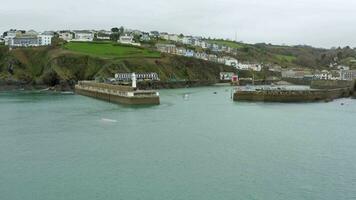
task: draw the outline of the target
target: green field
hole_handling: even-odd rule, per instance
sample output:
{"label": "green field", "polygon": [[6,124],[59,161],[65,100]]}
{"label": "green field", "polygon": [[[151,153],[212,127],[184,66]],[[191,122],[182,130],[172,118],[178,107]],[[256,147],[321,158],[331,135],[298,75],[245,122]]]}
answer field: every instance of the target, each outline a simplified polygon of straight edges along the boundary
{"label": "green field", "polygon": [[219,40],[209,40],[208,42],[215,44],[227,46],[231,48],[240,49],[238,48],[242,48],[245,46],[243,45],[233,41]]}
{"label": "green field", "polygon": [[150,51],[150,50],[138,47],[122,45],[117,44],[108,42],[71,42],[64,45],[64,48],[68,50],[76,52],[90,55],[99,57],[110,58],[158,58],[160,57],[160,53],[155,51]]}

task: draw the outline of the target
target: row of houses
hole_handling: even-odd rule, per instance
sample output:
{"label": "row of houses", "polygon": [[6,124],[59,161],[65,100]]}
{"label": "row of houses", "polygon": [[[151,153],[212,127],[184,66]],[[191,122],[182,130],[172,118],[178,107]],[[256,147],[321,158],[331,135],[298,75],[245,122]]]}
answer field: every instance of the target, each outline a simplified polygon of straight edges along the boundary
{"label": "row of houses", "polygon": [[[60,38],[68,42],[72,41],[76,41],[89,42],[94,40],[95,38],[101,40],[110,40],[110,37],[112,33],[111,31],[103,31],[105,30],[99,31],[80,30],[78,31],[59,31],[59,38]],[[126,34],[121,36],[120,36],[118,41],[116,42],[123,44],[138,46],[142,45],[141,44],[134,41],[134,39],[133,35]]]}
{"label": "row of houses", "polygon": [[227,46],[209,42],[203,39],[202,37],[186,36],[174,34],[169,34],[164,32],[162,33],[158,33],[157,31],[153,31],[149,33],[151,37],[158,37],[165,40],[171,41],[175,43],[197,47],[199,47],[203,49],[208,49],[214,52],[219,52],[232,53],[233,49],[232,48]]}
{"label": "row of houses", "polygon": [[194,57],[198,59],[214,62],[234,67],[239,70],[246,70],[261,71],[262,69],[262,65],[258,64],[250,63],[242,63],[237,60],[237,59],[230,57],[226,56],[220,57],[214,54],[208,54],[204,52],[195,52],[194,50],[188,49],[181,47],[177,47],[176,45],[172,44],[156,44],[156,46],[157,50],[163,53],[173,54],[176,55],[188,57]]}
{"label": "row of houses", "polygon": [[[72,31],[68,30],[56,31],[58,32],[49,31],[38,33],[33,30],[28,31],[18,30],[10,30],[5,32],[1,38],[1,41],[4,41],[5,45],[12,47],[29,47],[44,46],[51,45],[53,36],[57,34],[59,38],[65,41],[69,42],[73,41],[90,42],[94,40],[95,38],[101,40],[110,40],[111,31],[107,31],[103,30],[99,31],[83,30],[74,30]],[[118,43],[140,46],[140,43],[135,43],[132,35],[125,34],[118,39]]]}
{"label": "row of houses", "polygon": [[5,32],[2,37],[3,42],[4,41],[5,45],[7,45],[10,47],[32,47],[43,46],[47,46],[52,44],[52,39],[55,33],[51,32],[46,32],[38,33],[35,31],[31,30],[27,31],[21,30],[14,30],[14,29]]}
{"label": "row of houses", "polygon": [[281,71],[282,77],[283,78],[291,78],[309,80],[356,80],[356,70],[343,70],[345,69],[337,70],[323,70],[321,71],[317,70],[313,72],[309,70],[303,69],[287,69]]}

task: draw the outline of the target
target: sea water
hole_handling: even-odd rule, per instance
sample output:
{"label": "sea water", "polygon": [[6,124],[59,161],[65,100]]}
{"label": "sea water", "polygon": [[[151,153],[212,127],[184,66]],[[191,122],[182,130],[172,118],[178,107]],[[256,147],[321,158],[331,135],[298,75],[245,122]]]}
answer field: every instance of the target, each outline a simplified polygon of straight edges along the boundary
{"label": "sea water", "polygon": [[342,99],[327,103],[303,103],[295,104],[232,102],[231,97],[231,87],[206,87],[189,89],[161,90],[161,106],[130,106],[118,105],[82,96],[43,92],[0,92],[0,199],[9,200],[90,200],[98,199],[115,200],[147,199],[158,200],[178,199],[187,200],[247,199],[280,200],[314,199],[343,200],[356,199],[356,100]]}

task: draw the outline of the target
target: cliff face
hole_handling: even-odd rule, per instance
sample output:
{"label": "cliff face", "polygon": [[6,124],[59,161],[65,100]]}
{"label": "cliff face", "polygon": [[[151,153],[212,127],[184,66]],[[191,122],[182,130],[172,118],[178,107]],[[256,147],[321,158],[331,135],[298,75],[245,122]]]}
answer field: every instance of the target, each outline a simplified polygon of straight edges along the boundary
{"label": "cliff face", "polygon": [[218,81],[220,71],[234,71],[234,68],[191,58],[164,55],[160,58],[141,58],[111,59],[103,58],[70,52],[60,48],[53,48],[49,47],[43,48],[24,48],[8,51],[7,47],[0,46],[0,84],[15,84],[42,85],[53,86],[62,83],[72,83],[78,80],[92,80],[96,78],[102,78],[113,77],[115,73],[122,72],[157,72],[162,81],[177,80],[201,80]]}

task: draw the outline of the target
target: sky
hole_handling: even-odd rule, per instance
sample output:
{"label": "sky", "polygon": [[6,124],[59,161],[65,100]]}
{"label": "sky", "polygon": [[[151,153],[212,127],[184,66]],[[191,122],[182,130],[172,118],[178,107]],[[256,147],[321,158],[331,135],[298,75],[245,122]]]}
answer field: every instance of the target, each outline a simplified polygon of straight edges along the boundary
{"label": "sky", "polygon": [[32,29],[40,31],[49,30],[74,29],[108,29],[123,26],[127,28],[149,31],[153,30],[190,35],[237,40],[249,43],[264,43],[295,45],[309,45],[326,48],[342,46],[356,47],[356,1],[352,0],[149,0],[61,0],[25,0],[7,1],[3,0],[0,7],[0,31],[3,32],[11,28],[28,30]]}

